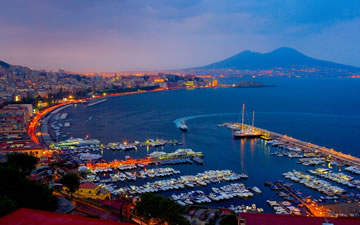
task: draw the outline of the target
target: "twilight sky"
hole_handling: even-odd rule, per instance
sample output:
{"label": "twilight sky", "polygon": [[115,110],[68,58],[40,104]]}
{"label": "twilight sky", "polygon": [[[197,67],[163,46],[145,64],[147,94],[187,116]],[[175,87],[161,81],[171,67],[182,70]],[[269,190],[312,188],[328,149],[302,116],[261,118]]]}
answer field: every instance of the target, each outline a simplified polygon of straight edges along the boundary
{"label": "twilight sky", "polygon": [[293,47],[307,55],[317,58],[360,67],[360,0],[354,0],[174,0],[1,0],[0,6],[0,59],[13,64],[24,65],[39,69],[57,69],[62,67],[69,71],[80,72],[100,72],[160,69],[175,69],[205,65],[225,58],[247,49],[260,52],[267,52],[282,46]]}

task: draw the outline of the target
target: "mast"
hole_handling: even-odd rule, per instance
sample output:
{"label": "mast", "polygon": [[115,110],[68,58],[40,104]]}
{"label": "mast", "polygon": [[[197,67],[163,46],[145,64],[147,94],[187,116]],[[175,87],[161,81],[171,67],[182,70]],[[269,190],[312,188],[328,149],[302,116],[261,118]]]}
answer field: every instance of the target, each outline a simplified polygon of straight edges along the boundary
{"label": "mast", "polygon": [[244,130],[244,116],[245,104],[243,104],[242,117],[242,134]]}
{"label": "mast", "polygon": [[254,117],[255,111],[253,111],[253,115],[252,124],[253,129],[254,127]]}

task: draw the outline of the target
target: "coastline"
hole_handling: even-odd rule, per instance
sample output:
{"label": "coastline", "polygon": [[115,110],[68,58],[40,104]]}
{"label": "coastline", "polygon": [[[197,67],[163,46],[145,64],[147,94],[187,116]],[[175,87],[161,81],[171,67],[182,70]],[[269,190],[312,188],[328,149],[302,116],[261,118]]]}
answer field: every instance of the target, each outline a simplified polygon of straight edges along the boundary
{"label": "coastline", "polygon": [[[106,101],[106,98],[111,97],[125,95],[137,94],[142,93],[159,92],[157,91],[174,90],[182,89],[184,88],[179,88],[171,89],[166,88],[162,89],[156,89],[148,91],[142,91],[130,92],[122,93],[110,94],[107,96],[97,96],[93,98],[79,99],[80,100],[71,101],[54,106],[47,109],[39,113],[40,117],[37,121],[35,120],[31,123],[38,123],[40,120],[45,118],[45,121],[42,121],[41,124],[37,124],[36,128],[40,127],[41,125],[41,130],[42,135],[39,136],[35,135],[36,140],[40,143],[40,138],[44,148],[46,148],[48,145],[47,141],[52,138],[50,136],[46,131],[49,129],[43,129],[42,127],[43,127],[42,123],[44,123],[46,127],[47,125],[48,127],[48,120],[51,117],[47,118],[46,117],[50,115],[48,114],[56,113],[71,106],[71,104],[78,103],[83,103],[89,100],[96,99],[99,101],[95,101],[94,104],[98,104],[102,102]],[[331,149],[332,151],[327,153],[332,154],[343,154],[345,153],[338,152]],[[62,107],[62,106],[66,106],[67,107]],[[93,104],[89,105],[92,106]]]}
{"label": "coastline", "polygon": [[[46,132],[45,135],[41,131],[40,135],[37,131],[40,126],[40,131],[42,130],[42,125],[40,121],[45,118],[56,110],[60,108],[58,107],[64,106],[68,106],[68,108],[70,104],[79,103],[83,103],[88,101],[92,99],[99,99],[103,102],[102,100],[106,101],[106,98],[111,97],[115,97],[125,95],[130,95],[144,93],[158,92],[162,91],[175,90],[184,89],[180,87],[176,88],[159,88],[151,90],[145,91],[138,91],[119,93],[110,94],[106,96],[96,96],[94,97],[75,100],[71,100],[66,102],[55,105],[45,109],[37,114],[31,121],[29,124],[27,131],[30,137],[35,143],[41,145],[45,150],[49,147],[44,143],[43,136],[48,136],[50,135]],[[39,141],[39,136],[43,140]],[[99,103],[101,102],[95,102],[97,103],[95,104]],[[45,130],[47,129],[49,128],[45,128]],[[58,110],[61,111],[62,109]]]}
{"label": "coastline", "polygon": [[103,103],[104,102],[108,100],[105,98],[97,101],[89,102],[88,101],[87,106],[93,106],[97,104]]}
{"label": "coastline", "polygon": [[[202,124],[197,127],[197,122],[188,124],[192,128],[189,133],[183,135],[179,131],[172,128],[167,130],[167,125],[161,126],[167,132],[174,133],[177,138],[179,135],[186,136],[185,142],[185,147],[190,147],[198,151],[202,151],[206,153],[205,162],[203,166],[199,166],[179,165],[183,174],[187,174],[199,172],[205,169],[212,169],[216,168],[223,169],[230,169],[236,172],[245,172],[249,174],[251,184],[261,188],[265,181],[276,181],[282,179],[281,173],[294,170],[301,171],[302,165],[296,164],[295,161],[271,156],[269,148],[273,148],[269,145],[266,146],[262,140],[250,142],[246,142],[242,145],[240,141],[231,141],[228,130],[214,130],[217,123],[212,123],[217,120],[212,120],[210,124]],[[146,118],[152,117],[162,110],[161,105],[167,100],[172,102],[176,102],[185,96],[188,97],[193,94],[188,91],[180,91],[176,99],[171,92],[151,95],[151,100],[157,100],[157,104],[153,105],[149,98],[149,103],[144,106],[144,113],[149,105],[157,108],[156,113],[148,115]],[[112,141],[118,141],[123,143],[124,139],[128,141],[132,141],[129,136],[134,137],[134,140],[144,140],[140,138],[158,137],[168,138],[163,132],[156,136],[152,131],[148,137],[145,132],[128,130],[130,126],[136,127],[137,123],[126,124],[122,132],[116,134]],[[125,154],[120,151],[104,151],[103,156],[105,161],[110,161],[115,158],[123,159],[126,154],[135,159],[142,158],[147,153],[145,147],[136,151],[127,151]],[[92,108],[88,108],[84,105],[72,113],[76,114],[72,118],[74,122],[83,116],[86,111],[95,111],[101,114],[102,111],[107,109],[114,102],[108,103]],[[132,112],[133,107],[137,107],[138,103],[148,98],[146,95],[128,98],[124,102],[122,98],[110,100],[129,104],[130,108],[127,112]],[[227,207],[231,204],[241,204],[243,200],[232,200],[234,201],[218,202],[211,203],[211,206],[223,207]],[[256,164],[264,166],[263,170],[271,172],[266,180],[261,179],[262,170],[250,164],[248,160],[255,160]],[[261,199],[254,197],[251,202],[263,208],[267,212],[274,212]],[[271,194],[270,190],[264,189],[262,198],[273,200],[278,200],[277,195]],[[216,141],[219,143],[211,143],[211,145],[203,145],[204,141],[208,142],[209,138],[205,137],[224,137]],[[93,135],[97,132],[94,128],[93,134],[89,133],[90,137],[109,143],[110,141],[102,139],[104,137]],[[75,127],[71,127],[70,133],[76,137],[84,137],[86,133],[72,133],[72,129],[79,130]],[[321,195],[314,190],[307,190],[306,193],[317,198]],[[206,149],[216,149],[224,147],[224,151],[219,156],[219,152],[214,152]],[[203,136],[204,139],[197,139],[201,137],[198,132],[199,128],[207,132]],[[222,90],[229,93],[242,93],[234,89]],[[167,117],[163,118],[162,122],[171,120],[173,113]],[[109,114],[102,119],[113,121],[112,117]],[[134,117],[124,117],[123,122],[127,120],[132,122]],[[212,190],[205,187],[200,187],[205,193]],[[265,127],[272,131],[272,126],[262,126],[259,122],[259,127]],[[208,90],[214,94],[218,94],[219,90]],[[187,115],[185,110],[175,115]],[[159,128],[151,126],[147,129],[152,130],[156,130]],[[91,129],[91,126],[96,127],[95,123],[85,129],[87,135],[87,129]],[[141,185],[143,181],[140,179],[137,185]],[[109,129],[107,133],[116,133]],[[232,142],[237,143],[232,149]],[[300,135],[301,140],[307,139]],[[172,192],[163,194],[169,196]],[[282,164],[280,168],[274,166]],[[106,180],[108,176],[100,178]],[[220,160],[227,163],[218,163]],[[172,150],[173,146],[166,149]],[[191,105],[185,103],[185,107]],[[284,132],[281,129],[276,132]],[[150,149],[151,152],[157,149]],[[211,110],[211,106],[206,110]],[[65,110],[72,112],[72,107],[70,110]],[[49,124],[53,123],[50,119]],[[279,150],[272,149],[274,152]],[[299,117],[296,114],[294,118]],[[106,134],[102,136],[107,136],[110,134]],[[209,91],[203,90],[204,93]],[[123,129],[119,126],[119,130]],[[267,166],[264,162],[268,162]],[[196,108],[191,110],[196,111]],[[222,122],[222,119],[218,119]],[[196,136],[196,142],[194,138]]]}
{"label": "coastline", "polygon": [[52,143],[50,143],[53,138],[50,133],[49,125],[49,121],[53,115],[62,111],[63,110],[73,106],[72,104],[68,104],[58,108],[50,112],[45,116],[44,116],[43,120],[40,124],[41,136],[41,142],[45,144],[47,146],[48,146]]}

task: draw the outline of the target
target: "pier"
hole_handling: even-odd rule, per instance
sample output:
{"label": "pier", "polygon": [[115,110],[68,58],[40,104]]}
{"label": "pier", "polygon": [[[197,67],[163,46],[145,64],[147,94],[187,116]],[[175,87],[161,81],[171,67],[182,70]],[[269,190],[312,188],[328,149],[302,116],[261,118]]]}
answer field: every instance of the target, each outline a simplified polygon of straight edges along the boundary
{"label": "pier", "polygon": [[360,158],[355,157],[350,155],[335,151],[335,150],[313,144],[309,142],[302,141],[291,137],[270,131],[260,128],[254,127],[250,125],[238,123],[236,124],[237,129],[251,129],[256,132],[260,134],[263,139],[268,140],[272,139],[280,142],[286,145],[293,147],[297,147],[302,149],[305,151],[313,152],[317,152],[326,157],[330,157],[332,161],[333,160],[339,161],[344,164],[348,165],[352,165],[360,167]]}
{"label": "pier", "polygon": [[290,190],[286,187],[280,182],[277,182],[276,185],[289,194],[302,204],[309,215],[314,216],[325,216],[329,217],[332,215],[329,215],[325,212],[327,211],[323,209],[323,207],[318,206],[313,203],[309,202],[311,203],[305,201],[299,197],[292,191]]}
{"label": "pier", "polygon": [[98,168],[109,168],[114,169],[118,168],[122,166],[136,166],[140,164],[146,165],[153,164],[159,164],[163,165],[174,164],[185,164],[189,163],[190,164],[193,162],[190,157],[175,157],[177,158],[165,159],[156,159],[152,158],[136,159],[119,160],[115,160],[110,162],[86,163],[86,167],[93,169]]}

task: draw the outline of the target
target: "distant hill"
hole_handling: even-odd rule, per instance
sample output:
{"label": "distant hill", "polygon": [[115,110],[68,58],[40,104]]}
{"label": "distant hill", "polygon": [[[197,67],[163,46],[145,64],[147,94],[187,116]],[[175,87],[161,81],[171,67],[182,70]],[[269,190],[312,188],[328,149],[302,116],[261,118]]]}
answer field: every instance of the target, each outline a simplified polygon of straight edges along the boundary
{"label": "distant hill", "polygon": [[271,52],[262,54],[262,53],[253,52],[249,50],[244,51],[238,54],[224,60],[200,67],[192,68],[190,69],[200,69],[204,70],[209,69],[248,69],[252,70],[261,69],[270,69],[278,67],[286,68],[290,68],[299,66],[308,67],[318,67],[340,69],[356,70],[360,70],[360,68],[355,67],[316,59],[307,56],[294,49],[285,47],[281,47]]}
{"label": "distant hill", "polygon": [[0,67],[2,67],[6,69],[10,67],[11,65],[5,62],[0,60]]}

